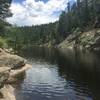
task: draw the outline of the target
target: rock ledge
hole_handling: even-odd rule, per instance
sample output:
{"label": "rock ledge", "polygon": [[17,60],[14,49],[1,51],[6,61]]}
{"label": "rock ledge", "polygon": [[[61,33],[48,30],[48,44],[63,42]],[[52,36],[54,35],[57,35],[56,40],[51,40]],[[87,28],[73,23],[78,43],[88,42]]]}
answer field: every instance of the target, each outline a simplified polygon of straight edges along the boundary
{"label": "rock ledge", "polygon": [[26,70],[32,67],[30,66],[32,65],[27,64],[27,61],[23,58],[13,54],[8,53],[2,49],[0,47],[0,100],[16,100],[14,93],[14,88],[10,85],[9,84],[13,83],[17,81],[18,81],[17,76],[23,73],[25,73]]}

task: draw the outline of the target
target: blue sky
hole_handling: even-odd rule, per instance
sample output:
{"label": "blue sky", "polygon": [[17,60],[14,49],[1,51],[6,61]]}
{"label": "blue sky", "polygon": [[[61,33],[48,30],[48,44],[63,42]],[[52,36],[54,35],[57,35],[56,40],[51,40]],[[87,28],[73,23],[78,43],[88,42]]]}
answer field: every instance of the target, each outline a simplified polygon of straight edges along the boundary
{"label": "blue sky", "polygon": [[[19,26],[25,26],[38,25],[48,23],[57,21],[59,18],[60,13],[64,10],[66,10],[67,4],[69,0],[14,0],[13,1],[11,5],[10,9],[13,15],[12,17],[8,18],[7,19],[8,22],[12,24],[15,24]],[[72,2],[75,0],[70,0]]]}
{"label": "blue sky", "polygon": [[[19,3],[17,2],[21,3],[26,0],[12,0],[12,2]],[[36,2],[41,1],[45,2],[45,3],[49,1],[50,0],[35,0]]]}

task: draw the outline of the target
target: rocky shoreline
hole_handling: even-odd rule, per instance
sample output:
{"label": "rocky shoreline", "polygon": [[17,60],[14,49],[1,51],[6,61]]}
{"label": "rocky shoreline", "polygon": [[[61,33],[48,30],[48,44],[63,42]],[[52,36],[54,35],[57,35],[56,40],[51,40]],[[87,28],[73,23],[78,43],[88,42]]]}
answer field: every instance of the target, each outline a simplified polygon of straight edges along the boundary
{"label": "rocky shoreline", "polygon": [[18,81],[17,75],[18,76],[23,73],[25,73],[26,70],[32,67],[30,66],[32,65],[27,64],[27,61],[23,58],[13,54],[8,53],[4,50],[0,48],[0,100],[16,100],[15,94],[14,93],[14,89],[12,85],[13,82],[14,84],[17,80]]}

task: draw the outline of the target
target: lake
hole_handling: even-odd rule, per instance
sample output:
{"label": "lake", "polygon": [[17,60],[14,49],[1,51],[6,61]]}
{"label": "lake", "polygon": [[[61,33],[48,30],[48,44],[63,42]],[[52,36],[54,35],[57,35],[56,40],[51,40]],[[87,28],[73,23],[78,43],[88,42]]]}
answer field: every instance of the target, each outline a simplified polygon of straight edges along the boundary
{"label": "lake", "polygon": [[94,53],[76,50],[59,50],[52,48],[53,49],[46,48],[40,47],[42,48],[36,47],[32,48],[30,48],[19,53],[19,55],[27,59],[30,64],[32,64],[32,68],[28,70],[21,80],[15,85],[16,89],[15,91],[17,100],[100,100],[100,59],[99,54],[94,54]]}

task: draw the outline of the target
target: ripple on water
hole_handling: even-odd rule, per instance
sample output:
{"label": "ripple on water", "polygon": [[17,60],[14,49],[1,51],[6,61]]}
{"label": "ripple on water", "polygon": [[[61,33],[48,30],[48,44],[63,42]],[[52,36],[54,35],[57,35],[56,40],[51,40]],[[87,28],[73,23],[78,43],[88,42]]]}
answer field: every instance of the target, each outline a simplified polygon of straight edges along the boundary
{"label": "ripple on water", "polygon": [[[23,84],[21,86],[21,90],[20,88],[19,94],[24,96],[24,99],[20,98],[23,100],[30,100],[28,99],[32,100],[33,96],[36,98],[33,100],[50,100],[48,99],[53,100],[92,100],[91,96],[89,96],[89,91],[87,87],[83,88],[80,84],[78,85],[79,84],[76,85],[74,81],[74,79],[66,80],[63,76],[59,76],[58,72],[58,68],[57,65],[55,65],[49,64],[45,62],[46,63],[33,63],[33,67],[29,70],[28,70],[26,74],[26,78],[24,80]],[[87,94],[86,92],[87,90]],[[91,95],[91,92],[90,93]]]}

